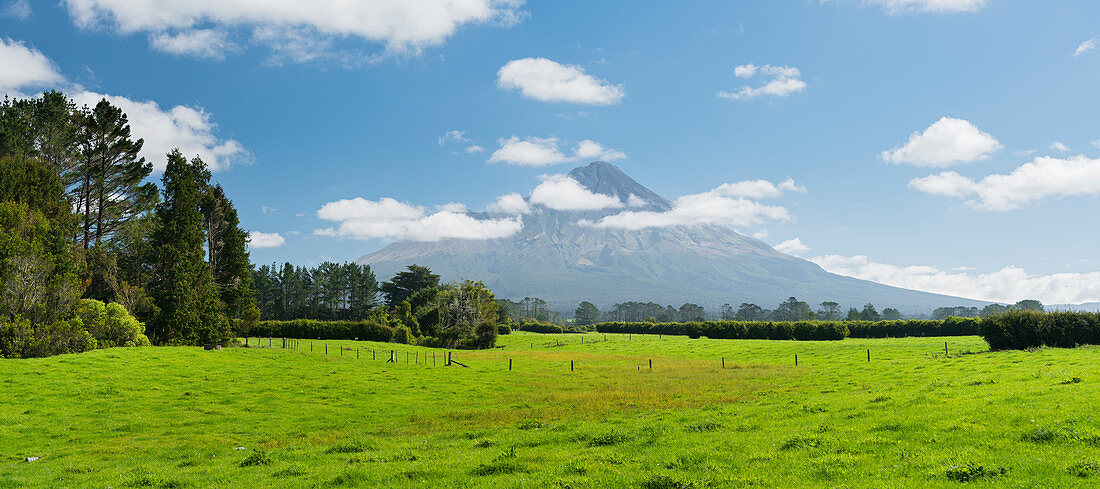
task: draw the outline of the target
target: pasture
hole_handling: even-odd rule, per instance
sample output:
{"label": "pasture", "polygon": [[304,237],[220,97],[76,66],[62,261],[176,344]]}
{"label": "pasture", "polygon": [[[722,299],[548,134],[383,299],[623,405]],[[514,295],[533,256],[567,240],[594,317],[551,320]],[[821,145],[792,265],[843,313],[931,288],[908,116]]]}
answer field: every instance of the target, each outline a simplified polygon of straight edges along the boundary
{"label": "pasture", "polygon": [[[979,337],[868,339],[821,341],[715,340],[632,335],[557,335],[516,333],[499,338],[500,350],[454,352],[454,359],[469,367],[444,366],[444,351],[385,343],[329,341],[299,341],[297,350],[284,348],[278,339],[260,348],[228,348],[219,352],[187,347],[116,348],[40,359],[0,360],[0,488],[45,487],[562,487],[704,488],[709,487],[1075,487],[1100,483],[1099,348],[990,352]],[[395,349],[396,364],[384,362]]]}

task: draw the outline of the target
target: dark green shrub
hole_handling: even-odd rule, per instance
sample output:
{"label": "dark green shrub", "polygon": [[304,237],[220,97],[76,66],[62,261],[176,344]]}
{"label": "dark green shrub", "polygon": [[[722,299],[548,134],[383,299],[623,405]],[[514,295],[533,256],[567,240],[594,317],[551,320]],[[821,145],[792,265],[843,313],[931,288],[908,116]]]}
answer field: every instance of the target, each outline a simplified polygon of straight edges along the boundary
{"label": "dark green shrub", "polygon": [[511,333],[512,332],[512,328],[507,324],[500,324],[496,327],[498,328],[498,335],[506,335]]}
{"label": "dark green shrub", "polygon": [[80,326],[78,321],[71,322],[61,321],[50,324],[32,325],[29,320],[18,317],[7,323],[0,323],[0,357],[11,358],[28,358],[43,357],[61,354],[85,352],[96,348],[96,339]]}
{"label": "dark green shrub", "polygon": [[518,324],[516,329],[529,332],[549,334],[561,334],[564,332],[563,327],[550,323],[531,321],[523,321]]}
{"label": "dark green shrub", "polygon": [[302,319],[283,321],[261,321],[250,331],[253,336],[281,338],[315,339],[354,340],[384,342],[389,342],[393,340],[395,335],[395,329],[389,325],[376,320],[352,321],[322,321]]}
{"label": "dark green shrub", "polygon": [[149,346],[150,342],[144,333],[145,326],[135,318],[121,305],[117,303],[104,303],[94,299],[81,299],[75,309],[76,321],[96,339],[98,348],[108,348],[118,346],[132,347],[137,346]]}

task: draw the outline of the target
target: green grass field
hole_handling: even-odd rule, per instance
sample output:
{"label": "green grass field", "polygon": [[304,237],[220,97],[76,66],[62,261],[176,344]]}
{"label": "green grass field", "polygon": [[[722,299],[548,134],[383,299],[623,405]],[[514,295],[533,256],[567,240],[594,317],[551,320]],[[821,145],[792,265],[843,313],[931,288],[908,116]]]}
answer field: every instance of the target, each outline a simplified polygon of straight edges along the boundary
{"label": "green grass field", "polygon": [[[300,350],[240,347],[213,353],[196,348],[113,349],[33,360],[0,360],[0,487],[646,487],[1076,487],[1100,484],[1099,348],[990,352],[978,337],[789,342],[616,335],[556,336],[517,333],[500,338],[501,350],[453,353],[468,368],[443,366],[443,351],[378,343],[329,341],[299,344]],[[397,363],[385,363],[391,349],[397,349]]]}

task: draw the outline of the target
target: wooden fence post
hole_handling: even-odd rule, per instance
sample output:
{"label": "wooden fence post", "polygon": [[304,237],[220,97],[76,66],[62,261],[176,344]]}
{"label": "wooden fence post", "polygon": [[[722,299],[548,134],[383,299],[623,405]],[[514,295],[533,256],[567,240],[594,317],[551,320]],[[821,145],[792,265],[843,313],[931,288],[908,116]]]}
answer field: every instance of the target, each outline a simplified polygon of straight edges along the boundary
{"label": "wooden fence post", "polygon": [[947,356],[949,355],[948,344],[945,340],[945,356]]}
{"label": "wooden fence post", "polygon": [[722,359],[722,368],[725,369],[725,360],[723,356]]}
{"label": "wooden fence post", "polygon": [[512,359],[509,359],[509,371],[512,371]]}
{"label": "wooden fence post", "polygon": [[796,367],[798,364],[798,357],[796,353],[794,356],[795,364]]}
{"label": "wooden fence post", "polygon": [[570,362],[570,370],[571,372],[574,371],[574,363],[572,359]]}
{"label": "wooden fence post", "polygon": [[395,360],[395,351],[393,350],[391,350],[390,359],[386,362],[389,363],[396,363]]}
{"label": "wooden fence post", "polygon": [[867,353],[867,361],[870,362],[871,360],[870,348],[869,350],[868,348]]}
{"label": "wooden fence post", "polygon": [[652,371],[652,359],[649,359],[649,370]]}

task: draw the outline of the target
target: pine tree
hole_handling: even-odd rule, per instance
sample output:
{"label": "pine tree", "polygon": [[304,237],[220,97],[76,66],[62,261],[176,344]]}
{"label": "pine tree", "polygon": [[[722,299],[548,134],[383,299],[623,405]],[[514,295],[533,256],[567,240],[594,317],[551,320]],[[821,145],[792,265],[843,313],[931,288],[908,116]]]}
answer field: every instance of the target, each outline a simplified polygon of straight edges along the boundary
{"label": "pine tree", "polygon": [[252,289],[252,272],[247,245],[249,237],[247,232],[239,227],[239,218],[231,201],[227,199],[221,185],[216,185],[207,189],[203,207],[207,239],[208,261],[220,300],[225,304],[227,316],[232,319],[242,319],[247,311],[254,307],[254,295]]}
{"label": "pine tree", "polygon": [[162,178],[163,198],[156,210],[157,228],[151,238],[155,256],[151,295],[160,311],[156,318],[146,329],[151,341],[157,344],[186,344],[195,345],[221,342],[229,338],[229,329],[215,287],[210,267],[204,259],[204,218],[202,210],[203,196],[210,175],[202,161],[196,157],[188,162],[177,149],[168,154],[168,164]]}

